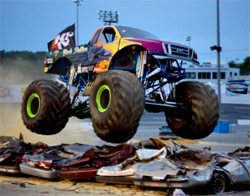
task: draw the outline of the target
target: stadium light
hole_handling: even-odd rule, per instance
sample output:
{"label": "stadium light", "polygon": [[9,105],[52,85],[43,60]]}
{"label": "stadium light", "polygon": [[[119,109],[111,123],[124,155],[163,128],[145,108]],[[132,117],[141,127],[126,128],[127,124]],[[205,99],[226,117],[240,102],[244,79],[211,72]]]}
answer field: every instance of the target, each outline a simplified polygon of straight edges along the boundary
{"label": "stadium light", "polygon": [[99,15],[98,19],[100,20],[102,19],[104,23],[104,25],[111,25],[111,23],[118,23],[118,19],[119,13],[117,11],[113,13],[110,11],[104,11],[100,10],[99,12],[98,10],[98,15]]}

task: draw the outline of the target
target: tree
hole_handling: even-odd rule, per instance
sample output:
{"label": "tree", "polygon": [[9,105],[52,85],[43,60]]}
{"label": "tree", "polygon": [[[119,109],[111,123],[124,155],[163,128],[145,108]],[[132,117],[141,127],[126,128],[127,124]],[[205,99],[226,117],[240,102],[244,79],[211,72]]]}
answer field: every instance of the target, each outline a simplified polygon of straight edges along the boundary
{"label": "tree", "polygon": [[240,75],[250,75],[250,56],[245,58],[243,63],[239,63],[237,64],[233,61],[231,61],[228,63],[230,67],[233,67],[240,68]]}
{"label": "tree", "polygon": [[242,64],[240,64],[240,71],[241,75],[250,75],[250,57],[246,57],[246,58]]}
{"label": "tree", "polygon": [[227,64],[229,64],[229,67],[237,67],[237,63],[236,65],[235,61],[231,60],[233,61],[231,61]]}

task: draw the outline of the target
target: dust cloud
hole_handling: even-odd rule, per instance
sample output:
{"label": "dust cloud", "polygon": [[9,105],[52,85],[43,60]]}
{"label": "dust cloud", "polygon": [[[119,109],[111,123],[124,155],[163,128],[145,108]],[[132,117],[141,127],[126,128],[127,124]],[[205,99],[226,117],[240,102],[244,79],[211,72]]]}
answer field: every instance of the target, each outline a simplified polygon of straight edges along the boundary
{"label": "dust cloud", "polygon": [[0,136],[13,136],[18,139],[21,132],[26,143],[33,143],[42,142],[51,145],[57,145],[63,143],[73,144],[74,143],[78,143],[94,145],[99,145],[103,143],[94,133],[90,119],[81,120],[81,121],[73,117],[69,119],[69,121],[65,128],[59,133],[55,135],[51,135],[47,136],[34,133],[27,129],[23,123],[21,115],[21,103],[1,103],[0,108]]}
{"label": "dust cloud", "polygon": [[[59,133],[55,135],[46,136],[33,133],[25,127],[22,120],[21,113],[21,99],[17,102],[3,102],[0,97],[0,136],[12,136],[18,139],[21,132],[26,143],[30,143],[43,142],[50,145],[57,145],[62,143],[66,143],[70,144],[74,143],[78,143],[94,145],[100,145],[105,143],[96,136],[93,130],[92,126],[91,119],[80,120],[74,117],[70,118],[68,123],[64,129]],[[26,68],[28,63],[33,70],[35,68],[32,62],[26,61],[22,59],[15,59],[10,63],[9,61],[8,65],[1,63],[0,68],[0,86],[9,85],[16,85],[29,84],[36,79],[53,79],[54,76],[49,74],[45,74],[42,72],[38,75],[30,74],[28,69],[21,69],[25,66]]]}

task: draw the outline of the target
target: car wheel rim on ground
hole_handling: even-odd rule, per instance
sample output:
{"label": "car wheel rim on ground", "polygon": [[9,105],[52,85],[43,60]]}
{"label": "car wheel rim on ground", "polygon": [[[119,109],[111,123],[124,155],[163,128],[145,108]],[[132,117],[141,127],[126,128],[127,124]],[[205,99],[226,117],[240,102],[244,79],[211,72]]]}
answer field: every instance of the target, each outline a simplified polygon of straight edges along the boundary
{"label": "car wheel rim on ground", "polygon": [[213,183],[213,189],[215,194],[220,194],[224,192],[225,190],[225,182],[221,177],[220,179],[219,177],[215,179]]}

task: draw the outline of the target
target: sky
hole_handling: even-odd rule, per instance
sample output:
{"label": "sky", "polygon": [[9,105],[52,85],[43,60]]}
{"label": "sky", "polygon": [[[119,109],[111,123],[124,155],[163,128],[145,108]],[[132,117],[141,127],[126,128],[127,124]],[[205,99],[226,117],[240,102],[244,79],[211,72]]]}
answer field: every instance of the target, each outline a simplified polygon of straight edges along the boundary
{"label": "sky", "polygon": [[[79,44],[84,44],[88,43],[96,29],[104,25],[102,21],[98,19],[98,10],[119,12],[119,21],[118,25],[134,27],[148,31],[158,36],[161,40],[174,42],[191,46],[198,53],[198,60],[202,63],[208,59],[217,58],[217,51],[210,51],[210,47],[217,44],[217,4],[216,0],[84,0],[78,8],[79,30]],[[56,37],[58,33],[67,27],[73,24],[77,24],[77,5],[71,0],[0,0],[0,50],[11,51],[47,51],[47,43]],[[220,0],[219,6],[220,20],[220,46],[222,47],[221,58],[226,58],[228,62],[233,61],[237,63],[243,62],[246,57],[250,55],[250,0]],[[186,41],[186,36],[191,36],[190,43]]]}

